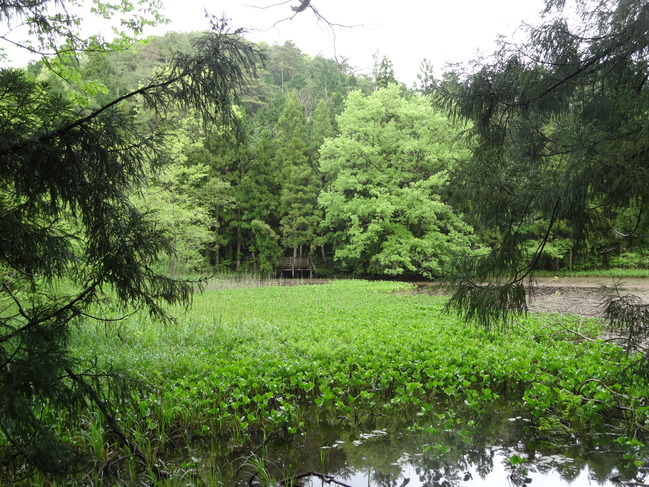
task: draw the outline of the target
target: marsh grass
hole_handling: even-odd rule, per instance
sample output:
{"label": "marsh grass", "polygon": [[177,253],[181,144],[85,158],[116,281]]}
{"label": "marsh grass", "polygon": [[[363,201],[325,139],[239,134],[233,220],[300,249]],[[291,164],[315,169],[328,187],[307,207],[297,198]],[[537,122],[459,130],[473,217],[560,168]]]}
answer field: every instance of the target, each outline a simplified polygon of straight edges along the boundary
{"label": "marsh grass", "polygon": [[304,278],[296,278],[286,279],[282,277],[277,277],[273,275],[261,276],[253,274],[231,273],[223,273],[223,272],[210,277],[206,282],[204,286],[204,290],[216,290],[281,286],[297,286],[314,284],[318,285],[330,282],[330,279]]}
{"label": "marsh grass", "polygon": [[[415,410],[420,415],[437,414],[442,403],[446,415],[456,410],[469,411],[477,421],[494,401],[504,401],[535,421],[554,417],[574,435],[586,437],[593,429],[616,423],[616,435],[646,420],[647,383],[624,375],[632,359],[620,349],[602,341],[586,341],[556,325],[557,319],[568,328],[578,328],[581,335],[596,338],[602,331],[600,322],[570,317],[535,315],[520,318],[519,325],[496,335],[442,313],[444,297],[397,292],[411,288],[408,283],[347,280],[315,286],[212,286],[196,297],[190,310],[173,309],[178,321],[170,326],[151,322],[146,314],[136,314],[119,323],[86,323],[77,328],[71,344],[77,355],[105,370],[125,370],[135,378],[131,404],[119,412],[119,423],[136,441],[152,463],[163,466],[170,476],[162,485],[185,485],[187,477],[214,485],[231,485],[245,458],[265,436],[288,441],[315,422],[370,413],[397,414]],[[80,447],[93,453],[95,461],[88,467],[97,469],[122,456],[122,449],[108,433],[100,434],[101,418],[90,410],[85,426],[68,433],[76,437]],[[126,484],[149,474],[131,458],[115,464],[114,482]],[[255,457],[255,468],[263,471],[264,457]],[[207,444],[210,461],[204,459]]]}
{"label": "marsh grass", "polygon": [[266,276],[264,277],[252,274],[232,273],[224,273],[222,272],[211,277],[206,284],[206,290],[236,289],[241,288],[263,287],[277,285],[279,284],[280,280],[273,277],[275,276]]}

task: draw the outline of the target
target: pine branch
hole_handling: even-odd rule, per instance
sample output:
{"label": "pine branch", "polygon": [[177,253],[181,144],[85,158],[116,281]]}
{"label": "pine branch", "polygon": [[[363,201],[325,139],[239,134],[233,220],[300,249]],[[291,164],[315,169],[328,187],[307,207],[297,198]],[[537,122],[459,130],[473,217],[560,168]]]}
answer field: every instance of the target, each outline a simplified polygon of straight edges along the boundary
{"label": "pine branch", "polygon": [[146,456],[134,441],[126,435],[120,427],[110,410],[109,406],[101,399],[93,387],[84,380],[83,376],[75,373],[71,368],[67,367],[65,370],[68,375],[85,393],[88,398],[95,404],[102,414],[110,430],[117,436],[124,446],[128,448],[153,472],[157,479],[162,479],[166,477],[165,473],[161,471],[157,465],[151,463]]}
{"label": "pine branch", "polygon": [[168,87],[179,80],[183,76],[179,76],[162,83],[151,84],[144,87],[121,96],[115,99],[86,116],[79,119],[65,126],[47,133],[35,139],[30,139],[19,142],[0,150],[0,157],[2,157],[22,151],[24,149],[39,143],[45,143],[60,138],[74,129],[87,124],[98,118],[101,114],[125,101],[140,95],[145,95],[157,89]]}
{"label": "pine branch", "polygon": [[88,298],[96,289],[101,282],[104,276],[102,276],[92,281],[81,293],[65,305],[57,309],[49,314],[39,318],[31,317],[23,307],[20,301],[11,290],[6,282],[2,284],[5,290],[11,297],[18,308],[20,314],[28,323],[12,332],[0,337],[0,344],[8,341],[15,337],[24,333],[38,326],[53,320],[57,320],[63,317],[67,312],[72,312],[72,316],[78,314],[78,310],[75,309],[76,305]]}
{"label": "pine branch", "polygon": [[[540,243],[534,253],[532,261],[528,263],[524,269],[517,271],[512,281],[510,282],[514,283],[522,281],[535,270],[540,258],[547,243],[557,218],[560,206],[560,198],[557,198],[552,214],[545,233]],[[519,278],[519,273],[522,273]]]}

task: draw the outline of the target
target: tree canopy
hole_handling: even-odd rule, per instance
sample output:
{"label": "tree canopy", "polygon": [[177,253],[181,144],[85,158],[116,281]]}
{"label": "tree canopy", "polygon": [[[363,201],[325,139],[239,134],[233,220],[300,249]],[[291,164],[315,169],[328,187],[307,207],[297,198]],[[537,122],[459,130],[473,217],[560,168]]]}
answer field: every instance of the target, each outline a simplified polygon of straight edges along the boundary
{"label": "tree canopy", "polygon": [[448,170],[464,155],[459,139],[460,128],[454,127],[446,117],[433,109],[429,101],[420,96],[402,97],[399,86],[391,84],[367,97],[356,91],[349,96],[345,111],[337,118],[340,134],[326,141],[321,149],[320,166],[328,184],[320,196],[320,203],[325,212],[324,225],[327,229],[327,237],[334,250],[334,257],[352,272],[360,274],[422,274],[428,276],[440,275],[451,260],[459,254],[467,254],[472,242],[472,231],[444,200]]}
{"label": "tree canopy", "polygon": [[[485,323],[507,315],[507,310],[526,310],[526,286],[554,229],[561,225],[569,229],[568,236],[575,252],[586,251],[599,237],[615,235],[625,238],[646,235],[649,219],[646,209],[649,187],[646,174],[649,167],[649,89],[647,85],[649,50],[649,4],[636,0],[577,1],[575,11],[570,15],[564,1],[549,0],[543,23],[528,28],[528,40],[520,45],[503,42],[491,59],[481,61],[473,71],[455,73],[438,87],[453,115],[472,121],[471,141],[474,153],[466,164],[458,165],[451,178],[458,197],[468,199],[476,227],[498,234],[498,243],[489,255],[465,261],[455,277],[453,303],[469,317],[478,317]],[[526,251],[529,224],[541,225],[534,251]]]}
{"label": "tree canopy", "polygon": [[[2,18],[21,17],[32,26],[37,38],[60,55],[51,70],[70,87],[62,91],[57,84],[39,81],[27,70],[7,68],[0,69],[0,249],[1,310],[0,323],[0,459],[3,463],[15,461],[27,463],[45,472],[59,473],[69,467],[77,453],[57,435],[50,423],[54,417],[73,417],[87,402],[102,410],[110,424],[111,414],[107,402],[115,388],[104,388],[106,380],[92,374],[92,364],[79,364],[67,346],[71,325],[102,316],[102,304],[120,310],[145,307],[153,317],[165,318],[164,303],[189,303],[192,283],[175,280],[155,270],[158,258],[175,253],[173,246],[161,230],[129,197],[140,191],[148,176],[163,168],[165,112],[172,107],[191,108],[207,123],[232,123],[232,101],[252,73],[262,55],[223,23],[213,21],[213,30],[195,38],[193,54],[177,53],[164,71],[159,71],[140,87],[106,100],[72,75],[77,68],[71,63],[87,49],[96,52],[106,47],[98,42],[74,42],[79,18],[52,14],[51,8],[66,6],[61,2],[7,2],[0,7]],[[136,98],[143,108],[156,115],[152,120],[141,116],[132,103]]]}

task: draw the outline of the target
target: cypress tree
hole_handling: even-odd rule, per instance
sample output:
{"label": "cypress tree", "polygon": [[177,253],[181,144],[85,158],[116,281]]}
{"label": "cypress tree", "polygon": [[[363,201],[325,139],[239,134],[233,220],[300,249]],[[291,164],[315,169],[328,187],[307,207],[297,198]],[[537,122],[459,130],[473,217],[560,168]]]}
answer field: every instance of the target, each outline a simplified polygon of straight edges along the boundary
{"label": "cypress tree", "polygon": [[[559,224],[570,229],[570,238],[575,251],[587,249],[590,241],[603,235],[623,234],[630,237],[641,235],[648,229],[649,109],[649,3],[637,0],[576,1],[576,15],[564,14],[564,1],[548,0],[543,22],[528,29],[528,40],[520,45],[503,42],[493,57],[470,72],[456,72],[446,78],[439,88],[451,113],[472,121],[471,141],[473,146],[473,158],[457,166],[452,182],[456,195],[471,211],[475,225],[500,236],[498,244],[488,256],[466,260],[460,265],[451,284],[454,292],[451,303],[469,318],[477,318],[486,325],[498,323],[512,311],[526,311],[531,278],[550,235]],[[540,223],[545,227],[533,253],[526,252],[525,226]],[[626,228],[617,228],[618,214],[634,214],[633,223]]]}
{"label": "cypress tree", "polygon": [[[78,412],[89,405],[99,409],[114,432],[135,454],[142,455],[121,431],[111,412],[111,403],[128,397],[121,381],[93,374],[91,365],[80,363],[69,350],[70,328],[101,314],[101,303],[108,302],[113,309],[146,308],[153,318],[169,318],[163,307],[165,303],[189,304],[193,283],[171,279],[153,269],[158,257],[174,250],[152,222],[132,204],[129,195],[137,191],[149,172],[160,167],[156,151],[164,139],[158,126],[144,124],[127,102],[137,98],[161,118],[170,106],[196,107],[205,122],[232,121],[231,102],[261,56],[236,33],[230,33],[225,22],[213,22],[214,29],[195,40],[196,54],[176,54],[169,68],[138,89],[98,106],[87,88],[81,97],[51,88],[20,69],[0,68],[0,367],[0,465],[8,469],[25,464],[54,475],[68,470],[79,453],[55,433],[53,423],[62,417],[72,422]],[[75,18],[45,16],[46,10],[56,2],[18,2],[0,6],[0,14],[5,18],[24,16],[41,38],[52,39],[63,33],[74,39]],[[69,43],[60,52],[59,61],[72,49],[86,49]],[[57,68],[59,75],[73,71],[62,64]]]}
{"label": "cypress tree", "polygon": [[319,177],[309,158],[307,121],[295,92],[290,92],[287,97],[284,108],[278,121],[277,128],[275,159],[282,179],[281,184],[280,209],[282,216],[280,226],[284,247],[293,248],[296,255],[299,248],[302,251],[304,246],[311,246],[316,235],[319,218],[317,207],[317,201]]}

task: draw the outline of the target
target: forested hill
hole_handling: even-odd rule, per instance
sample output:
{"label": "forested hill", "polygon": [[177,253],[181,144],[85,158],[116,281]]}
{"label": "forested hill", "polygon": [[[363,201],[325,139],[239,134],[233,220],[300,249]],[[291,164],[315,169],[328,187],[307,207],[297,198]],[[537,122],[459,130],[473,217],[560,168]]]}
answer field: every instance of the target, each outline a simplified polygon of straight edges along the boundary
{"label": "forested hill", "polygon": [[[455,257],[483,252],[499,240],[499,228],[472,228],[472,201],[457,201],[448,176],[471,155],[464,134],[469,125],[451,121],[434,101],[434,80],[424,71],[420,77],[428,83],[428,90],[408,89],[395,79],[390,60],[377,58],[373,76],[359,75],[345,62],[306,55],[291,42],[281,45],[261,45],[268,59],[257,70],[257,76],[237,101],[238,129],[212,125],[205,127],[197,113],[177,109],[162,118],[134,102],[116,109],[137,111],[141,122],[169,135],[157,155],[164,168],[147,175],[148,185],[132,198],[171,238],[176,253],[161,264],[173,275],[198,271],[231,270],[272,274],[281,256],[311,257],[320,275],[338,274],[436,277],[444,274]],[[199,34],[168,33],[126,51],[85,55],[75,68],[86,86],[96,89],[91,102],[100,106],[141,87],[179,53],[190,53]],[[594,266],[624,264],[624,258],[641,258],[615,238],[595,243],[596,253],[580,259],[571,255],[570,230],[558,223],[545,248],[539,266],[553,269],[575,265]],[[53,89],[65,90],[65,85],[40,63],[28,67],[35,78],[50,82]],[[532,250],[543,233],[543,222],[531,220],[520,227]]]}

